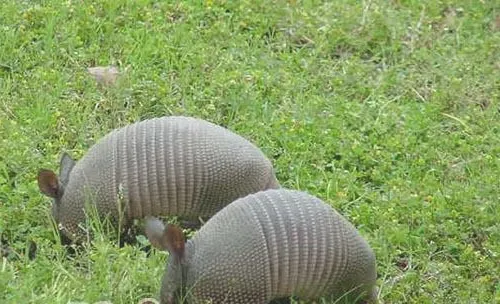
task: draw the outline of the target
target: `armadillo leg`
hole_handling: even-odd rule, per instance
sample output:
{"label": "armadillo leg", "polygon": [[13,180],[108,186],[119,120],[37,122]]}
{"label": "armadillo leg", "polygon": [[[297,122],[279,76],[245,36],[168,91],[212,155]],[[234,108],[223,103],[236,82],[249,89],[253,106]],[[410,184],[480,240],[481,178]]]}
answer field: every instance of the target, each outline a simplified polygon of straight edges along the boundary
{"label": "armadillo leg", "polygon": [[281,298],[275,299],[268,303],[271,304],[291,304],[291,298],[289,297],[284,297],[286,298]]}

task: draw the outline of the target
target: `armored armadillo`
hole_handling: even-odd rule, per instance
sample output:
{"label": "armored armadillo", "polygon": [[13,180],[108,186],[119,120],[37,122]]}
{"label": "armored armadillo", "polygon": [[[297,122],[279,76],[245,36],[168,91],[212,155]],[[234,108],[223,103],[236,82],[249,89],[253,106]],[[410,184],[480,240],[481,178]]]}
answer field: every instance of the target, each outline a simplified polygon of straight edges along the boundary
{"label": "armored armadillo", "polygon": [[210,217],[225,206],[239,197],[266,189],[280,187],[271,162],[260,149],[244,138],[222,127],[201,119],[182,116],[171,116],[145,120],[114,130],[102,138],[77,163],[66,154],[61,158],[59,180],[54,172],[46,169],[39,170],[38,182],[41,192],[55,199],[52,208],[53,217],[65,236],[74,242],[83,234],[77,225],[85,220],[84,206],[86,202],[94,202],[99,215],[108,215],[114,223],[118,222],[119,210],[124,212],[123,221],[125,222],[148,215],[161,216],[176,216],[188,218]]}
{"label": "armored armadillo", "polygon": [[187,291],[187,303],[245,303],[262,304],[292,296],[302,300],[316,300],[320,298],[331,300],[363,301],[376,303],[376,265],[374,252],[352,224],[320,199],[304,192],[282,188],[258,192],[236,200],[217,213],[197,231],[193,238],[185,243],[180,229],[169,223],[165,229],[161,221],[154,217],[146,218],[146,234],[152,245],[162,250],[168,250],[171,254],[163,278],[160,296],[161,304],[178,303],[179,295]]}

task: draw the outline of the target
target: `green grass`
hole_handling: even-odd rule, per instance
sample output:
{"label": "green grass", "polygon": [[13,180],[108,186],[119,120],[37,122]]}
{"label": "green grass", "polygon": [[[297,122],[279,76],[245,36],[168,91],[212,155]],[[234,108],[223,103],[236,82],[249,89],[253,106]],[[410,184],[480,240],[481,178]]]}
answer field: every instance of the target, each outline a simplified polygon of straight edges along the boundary
{"label": "green grass", "polygon": [[[209,1],[177,4],[160,1],[55,1],[1,1],[0,5],[0,232],[13,251],[0,262],[0,303],[66,303],[70,301],[136,303],[141,298],[158,295],[166,255],[156,252],[148,258],[137,246],[120,248],[102,236],[77,257],[67,258],[55,237],[50,220],[50,200],[39,193],[35,176],[40,167],[57,168],[62,150],[80,159],[90,145],[112,129],[142,119],[164,115],[193,115],[221,124],[255,142],[274,161],[279,179],[285,187],[305,190],[329,202],[357,226],[377,254],[381,303],[500,303],[500,183],[500,6],[493,1]],[[87,67],[112,64],[129,69],[114,88],[99,87],[86,71]],[[27,254],[31,240],[39,247],[35,260],[29,260]]]}

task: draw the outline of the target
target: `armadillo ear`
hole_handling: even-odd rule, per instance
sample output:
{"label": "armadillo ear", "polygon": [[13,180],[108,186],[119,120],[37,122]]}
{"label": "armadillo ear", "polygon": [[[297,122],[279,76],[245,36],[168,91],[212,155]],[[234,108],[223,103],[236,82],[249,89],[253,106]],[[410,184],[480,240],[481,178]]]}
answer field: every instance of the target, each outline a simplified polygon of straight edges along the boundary
{"label": "armadillo ear", "polygon": [[148,239],[152,245],[158,249],[163,250],[167,250],[167,245],[166,247],[164,240],[163,242],[164,233],[163,233],[165,228],[164,224],[157,218],[148,216],[145,220],[145,232]]}
{"label": "armadillo ear", "polygon": [[45,169],[41,169],[38,174],[38,185],[41,192],[50,197],[55,198],[60,198],[61,194],[57,176],[56,175],[53,171]]}
{"label": "armadillo ear", "polygon": [[164,236],[167,248],[170,254],[172,254],[179,262],[183,258],[185,249],[185,241],[183,231],[178,227],[172,224],[168,224],[164,232]]}
{"label": "armadillo ear", "polygon": [[185,243],[184,235],[182,230],[178,227],[172,224],[168,224],[166,228],[161,221],[155,217],[147,216],[145,223],[145,232],[148,239],[153,246],[161,250],[166,250],[178,260],[182,259],[184,255]]}
{"label": "armadillo ear", "polygon": [[74,166],[76,162],[72,159],[68,153],[64,152],[61,157],[60,164],[60,174],[59,174],[61,181],[63,185],[66,185],[69,180],[69,177],[70,173]]}

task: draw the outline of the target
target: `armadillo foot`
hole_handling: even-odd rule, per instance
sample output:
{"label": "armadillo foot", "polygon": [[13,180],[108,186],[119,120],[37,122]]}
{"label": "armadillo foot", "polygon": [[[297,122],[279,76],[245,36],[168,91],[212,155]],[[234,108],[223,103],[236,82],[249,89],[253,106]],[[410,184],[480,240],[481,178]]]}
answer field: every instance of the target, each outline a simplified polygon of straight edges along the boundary
{"label": "armadillo foot", "polygon": [[274,299],[270,302],[268,303],[271,304],[291,304],[291,298],[289,297],[284,297],[286,298],[282,298]]}

